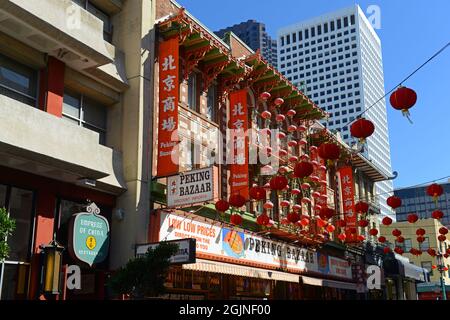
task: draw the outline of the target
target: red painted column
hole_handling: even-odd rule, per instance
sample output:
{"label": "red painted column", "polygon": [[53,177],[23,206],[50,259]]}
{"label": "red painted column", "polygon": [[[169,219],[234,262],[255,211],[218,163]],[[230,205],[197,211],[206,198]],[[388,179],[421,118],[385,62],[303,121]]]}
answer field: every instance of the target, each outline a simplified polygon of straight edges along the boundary
{"label": "red painted column", "polygon": [[50,56],[47,63],[47,67],[41,70],[40,75],[39,105],[40,109],[61,118],[62,114],[64,87],[64,77],[65,65],[62,61]]}
{"label": "red painted column", "polygon": [[49,244],[53,238],[54,224],[54,215],[56,203],[55,195],[50,192],[40,189],[37,195],[36,207],[35,230],[35,235],[32,260],[31,263],[31,269],[30,294],[29,298],[34,300],[37,296],[41,300],[45,300],[45,296],[39,295],[40,270],[41,272],[40,257],[41,248],[40,250],[39,246]]}

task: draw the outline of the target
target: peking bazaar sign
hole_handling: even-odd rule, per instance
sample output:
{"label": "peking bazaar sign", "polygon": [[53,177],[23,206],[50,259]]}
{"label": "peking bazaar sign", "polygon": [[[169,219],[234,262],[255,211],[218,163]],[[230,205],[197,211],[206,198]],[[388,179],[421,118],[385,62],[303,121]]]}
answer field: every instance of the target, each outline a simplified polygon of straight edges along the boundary
{"label": "peking bazaar sign", "polygon": [[357,219],[354,207],[354,189],[353,172],[352,167],[348,166],[347,167],[343,167],[338,170],[339,177],[340,191],[340,197],[342,209],[344,214],[344,218],[346,223],[346,236],[347,234],[346,242],[353,242],[357,241],[357,233],[351,233],[350,229],[358,227],[357,223]]}
{"label": "peking bazaar sign", "polygon": [[159,109],[158,134],[157,177],[168,176],[178,173],[178,112],[179,90],[179,46],[178,37],[161,42],[159,46]]}
{"label": "peking bazaar sign", "polygon": [[232,92],[229,94],[230,107],[230,119],[229,123],[230,135],[230,140],[232,144],[231,149],[232,154],[231,156],[232,162],[230,166],[230,188],[231,194],[239,194],[248,200],[249,196],[249,183],[248,160],[249,141],[247,136],[248,124],[247,94],[247,90],[244,89]]}

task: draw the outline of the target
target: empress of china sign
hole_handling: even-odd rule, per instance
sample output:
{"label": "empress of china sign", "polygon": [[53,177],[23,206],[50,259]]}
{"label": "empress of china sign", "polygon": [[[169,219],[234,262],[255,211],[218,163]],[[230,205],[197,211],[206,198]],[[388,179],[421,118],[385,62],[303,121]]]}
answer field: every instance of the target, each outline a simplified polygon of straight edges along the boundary
{"label": "empress of china sign", "polygon": [[208,201],[214,199],[213,180],[213,171],[212,167],[202,169],[194,170],[176,175],[168,178],[167,201],[168,206],[172,207]]}
{"label": "empress of china sign", "polygon": [[86,263],[90,266],[100,263],[106,259],[109,249],[110,230],[108,220],[104,217],[99,215],[101,210],[92,202],[86,209],[87,212],[81,212],[74,215],[71,222],[69,238],[69,251],[74,258]]}

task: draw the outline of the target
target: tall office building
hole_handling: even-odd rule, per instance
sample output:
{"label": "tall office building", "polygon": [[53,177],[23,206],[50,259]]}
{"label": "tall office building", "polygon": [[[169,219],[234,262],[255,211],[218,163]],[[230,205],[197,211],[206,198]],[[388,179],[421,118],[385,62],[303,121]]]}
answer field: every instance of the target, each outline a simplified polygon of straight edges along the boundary
{"label": "tall office building", "polygon": [[424,219],[431,218],[432,212],[438,209],[442,211],[444,215],[440,222],[445,226],[450,227],[450,218],[449,214],[450,204],[450,182],[443,184],[442,185],[444,192],[438,199],[437,203],[434,202],[433,198],[427,195],[426,190],[427,186],[414,187],[401,189],[395,191],[394,194],[402,199],[402,206],[396,209],[396,213],[397,221],[407,221],[408,214],[414,213],[418,215],[420,219]]}
{"label": "tall office building", "polygon": [[269,63],[275,67],[277,67],[277,43],[276,39],[271,38],[266,31],[264,22],[263,24],[254,20],[248,20],[248,21],[233,25],[233,26],[225,28],[215,32],[219,36],[223,38],[227,32],[232,32],[238,36],[242,40],[254,51],[260,49],[262,55]]}
{"label": "tall office building", "polygon": [[[351,137],[348,124],[385,94],[380,40],[370,23],[359,6],[355,5],[351,7],[327,14],[283,28],[278,31],[278,69],[291,81],[305,90],[308,96],[330,114],[329,119],[324,122],[330,129],[339,131],[344,140],[351,145],[357,141]],[[389,175],[391,171],[390,151],[385,100],[383,99],[363,115],[375,123],[376,131],[368,140],[364,152],[365,156]],[[386,200],[393,188],[392,180],[377,183],[381,213],[395,217],[392,211],[386,204]]]}

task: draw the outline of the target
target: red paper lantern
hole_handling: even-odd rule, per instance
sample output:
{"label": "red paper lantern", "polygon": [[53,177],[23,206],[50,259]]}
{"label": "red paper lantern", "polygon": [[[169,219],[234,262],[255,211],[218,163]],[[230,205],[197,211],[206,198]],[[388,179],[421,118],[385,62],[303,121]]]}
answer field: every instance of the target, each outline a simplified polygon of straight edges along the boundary
{"label": "red paper lantern", "polygon": [[427,187],[426,191],[429,196],[435,198],[436,198],[442,195],[443,193],[443,189],[441,185],[434,183]]}
{"label": "red paper lantern", "polygon": [[270,200],[268,201],[266,201],[263,206],[264,209],[269,210],[273,209],[274,205]]}
{"label": "red paper lantern", "polygon": [[352,234],[356,234],[357,232],[357,228],[353,227],[351,227],[350,229],[349,227],[349,232]]}
{"label": "red paper lantern", "polygon": [[288,181],[286,177],[282,176],[274,176],[270,181],[270,188],[273,190],[280,191],[284,189],[288,184]]}
{"label": "red paper lantern", "polygon": [[383,243],[385,243],[387,239],[383,236],[381,236],[378,238],[378,242]]}
{"label": "red paper lantern", "polygon": [[393,222],[391,218],[386,216],[386,218],[385,216],[382,220],[382,224],[387,226],[392,224],[392,222]]}
{"label": "red paper lantern", "polygon": [[434,270],[438,268],[437,267],[436,265],[432,265],[432,269]]}
{"label": "red paper lantern", "polygon": [[409,214],[407,218],[408,222],[410,223],[414,223],[418,221],[418,216],[415,214]]}
{"label": "red paper lantern", "polygon": [[370,229],[369,232],[370,235],[373,236],[377,236],[378,234],[378,230],[374,228],[375,229]]}
{"label": "red paper lantern", "polygon": [[339,158],[340,154],[340,150],[339,146],[333,143],[322,143],[319,148],[318,151],[319,156],[323,159],[328,160],[335,160]]}
{"label": "red paper lantern", "polygon": [[290,202],[286,200],[282,200],[280,203],[280,206],[283,208],[289,207],[290,206]]}
{"label": "red paper lantern", "polygon": [[361,143],[363,143],[365,139],[372,135],[374,133],[375,127],[373,123],[369,120],[363,118],[356,120],[350,127],[350,131],[352,136],[357,138],[359,139]]}
{"label": "red paper lantern", "polygon": [[246,201],[246,199],[242,196],[238,194],[234,195],[232,195],[230,196],[228,201],[230,205],[234,207],[239,208],[245,205]]}
{"label": "red paper lantern", "polygon": [[264,101],[267,101],[269,98],[270,100],[271,94],[268,92],[262,92],[260,95],[260,99]]}
{"label": "red paper lantern", "polygon": [[295,223],[299,221],[300,220],[300,216],[299,214],[295,212],[290,212],[292,213],[287,214],[287,220],[292,223]]}
{"label": "red paper lantern", "polygon": [[215,207],[218,212],[224,212],[228,210],[229,208],[229,203],[227,201],[223,200],[219,200],[215,203]]}
{"label": "red paper lantern", "polygon": [[428,248],[427,252],[431,257],[435,257],[437,255],[435,250],[431,248]]}
{"label": "red paper lantern", "polygon": [[302,218],[301,218],[300,223],[303,227],[307,227],[305,226],[309,225],[310,221],[308,218],[304,217]]}
{"label": "red paper lantern", "polygon": [[312,163],[307,161],[304,161],[297,163],[294,168],[294,175],[296,178],[300,178],[302,179],[309,176],[314,172],[314,168]]}
{"label": "red paper lantern", "polygon": [[384,254],[387,254],[391,252],[391,249],[388,247],[384,247],[383,250]]}
{"label": "red paper lantern", "polygon": [[406,239],[402,236],[398,236],[396,240],[398,243],[403,243],[405,240]]}
{"label": "red paper lantern", "polygon": [[327,224],[328,223],[320,218],[317,218],[316,220],[317,226],[322,228],[326,226]]}
{"label": "red paper lantern", "polygon": [[234,214],[230,216],[230,223],[234,225],[241,225],[243,221],[243,217],[242,219],[241,215],[237,214]]}
{"label": "red paper lantern", "polygon": [[443,212],[439,210],[436,210],[432,212],[432,218],[439,220],[443,218],[444,214]]}
{"label": "red paper lantern", "polygon": [[397,246],[394,250],[397,254],[402,255],[404,252],[402,248],[398,247]]}
{"label": "red paper lantern", "polygon": [[419,243],[423,243],[425,241],[425,237],[421,236],[417,237],[417,242]]}
{"label": "red paper lantern", "polygon": [[347,234],[339,234],[338,237],[339,240],[343,242],[345,241],[347,236],[345,235]]}
{"label": "red paper lantern", "polygon": [[367,227],[369,224],[370,223],[366,220],[360,220],[358,223],[359,226],[363,228]]}
{"label": "red paper lantern", "polygon": [[399,229],[395,229],[392,231],[392,235],[396,237],[399,237],[401,235],[401,231]]}
{"label": "red paper lantern", "polygon": [[420,228],[416,230],[416,235],[421,236],[425,235],[426,231],[424,230],[426,229]]}
{"label": "red paper lantern", "polygon": [[258,201],[266,198],[266,190],[262,187],[258,186],[254,186],[249,189],[249,193],[250,197],[251,198]]}
{"label": "red paper lantern", "polygon": [[406,87],[401,86],[395,90],[391,95],[390,98],[390,102],[393,108],[397,110],[401,110],[404,116],[409,116],[409,109],[414,106],[417,100],[417,95],[415,91],[411,89]]}
{"label": "red paper lantern", "polygon": [[392,196],[387,199],[387,204],[394,210],[402,205],[402,202],[400,198],[395,196]]}
{"label": "red paper lantern", "polygon": [[267,214],[264,213],[259,216],[258,216],[256,221],[257,223],[258,224],[262,226],[267,226],[269,224],[270,220],[270,219]]}
{"label": "red paper lantern", "polygon": [[449,234],[448,233],[448,229],[446,227],[442,227],[439,229],[439,233],[443,235]]}
{"label": "red paper lantern", "polygon": [[261,114],[261,116],[262,118],[267,120],[271,118],[272,115],[269,111],[265,110],[267,111],[263,111]]}
{"label": "red paper lantern", "polygon": [[355,204],[355,212],[360,214],[367,213],[369,209],[369,204],[365,202],[361,201],[360,201]]}
{"label": "red paper lantern", "polygon": [[446,236],[441,234],[441,235],[438,236],[438,240],[441,242],[447,241],[446,240]]}
{"label": "red paper lantern", "polygon": [[335,227],[332,225],[328,225],[326,228],[326,230],[330,233],[334,232],[335,231]]}
{"label": "red paper lantern", "polygon": [[334,216],[335,212],[334,210],[327,207],[323,207],[322,209],[321,207],[319,214],[320,218],[324,220],[328,220],[332,218]]}
{"label": "red paper lantern", "polygon": [[274,101],[274,103],[277,107],[283,104],[284,103],[284,99],[280,98],[276,98]]}
{"label": "red paper lantern", "polygon": [[361,235],[358,235],[357,237],[357,241],[361,242],[365,241],[365,236]]}

